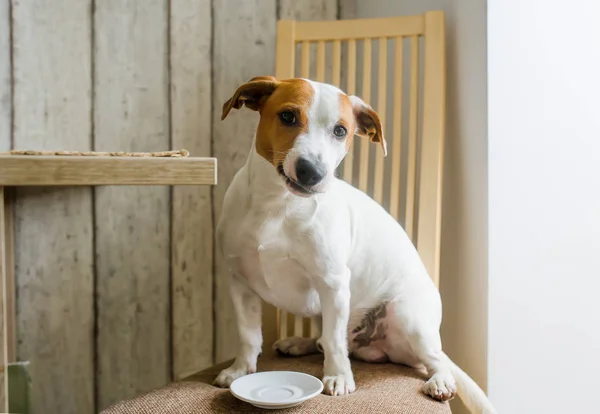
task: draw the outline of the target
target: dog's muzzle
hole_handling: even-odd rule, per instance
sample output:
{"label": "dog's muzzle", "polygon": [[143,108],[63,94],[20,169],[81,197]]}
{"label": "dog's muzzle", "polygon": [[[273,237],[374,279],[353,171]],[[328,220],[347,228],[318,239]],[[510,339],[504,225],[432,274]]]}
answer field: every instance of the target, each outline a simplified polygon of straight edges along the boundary
{"label": "dog's muzzle", "polygon": [[318,160],[314,161],[304,158],[299,158],[296,163],[295,170],[297,180],[300,185],[305,188],[313,187],[322,181],[326,175],[327,170],[324,164]]}
{"label": "dog's muzzle", "polygon": [[318,193],[309,187],[305,186],[292,178],[286,174],[284,168],[281,163],[277,168],[278,173],[284,180],[289,190],[294,194],[307,197],[312,195]]}

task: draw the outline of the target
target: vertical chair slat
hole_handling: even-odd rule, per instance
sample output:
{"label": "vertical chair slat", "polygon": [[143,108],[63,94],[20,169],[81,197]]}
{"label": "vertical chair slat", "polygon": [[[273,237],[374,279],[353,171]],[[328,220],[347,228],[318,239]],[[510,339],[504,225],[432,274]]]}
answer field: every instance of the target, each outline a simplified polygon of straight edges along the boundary
{"label": "vertical chair slat", "polygon": [[310,328],[309,333],[309,337],[313,338],[317,337],[320,333],[317,327],[317,325],[314,318],[311,318]]}
{"label": "vertical chair slat", "polygon": [[325,82],[325,41],[319,41],[317,47],[317,71],[316,80],[319,82]]}
{"label": "vertical chair slat", "polygon": [[419,197],[419,210],[417,248],[425,266],[435,285],[439,285],[440,250],[441,238],[442,187],[444,143],[446,73],[445,68],[445,28],[443,12],[436,11],[425,13],[424,81],[423,102],[423,123],[420,170]]}
{"label": "vertical chair slat", "polygon": [[402,102],[403,80],[403,38],[398,36],[395,40],[394,86],[393,109],[393,128],[391,162],[390,199],[390,213],[397,221],[399,218],[399,206],[401,178],[402,133]]}
{"label": "vertical chair slat", "polygon": [[[387,78],[387,38],[383,37],[379,39],[378,88],[378,100],[377,109],[384,131],[385,129]],[[374,176],[374,190],[373,197],[379,204],[383,204],[384,164],[384,156],[383,151],[377,148],[375,161]]]}
{"label": "vertical chair slat", "polygon": [[[288,327],[287,320],[288,316],[286,311],[280,310],[279,311],[279,324],[278,335],[278,339],[285,339],[287,336]],[[264,343],[267,344],[267,342],[265,339]]]}
{"label": "vertical chair slat", "polygon": [[301,337],[303,337],[303,329],[304,331],[303,324],[303,318],[300,316],[296,316],[295,314],[294,319],[294,336]]}
{"label": "vertical chair slat", "polygon": [[336,40],[333,42],[332,61],[332,84],[337,87],[340,87],[341,65],[341,41]]}
{"label": "vertical chair slat", "polygon": [[409,133],[407,171],[406,207],[405,222],[405,229],[408,235],[413,241],[414,231],[415,196],[416,178],[416,165],[418,110],[418,42],[418,36],[412,36],[410,42],[410,56],[411,62],[410,84]]}
{"label": "vertical chair slat", "polygon": [[[362,98],[368,104],[370,104],[371,94],[371,66],[372,56],[371,39],[365,39],[363,46],[364,47],[363,54],[363,75]],[[369,163],[369,154],[370,144],[368,139],[363,139],[360,143],[360,162],[359,181],[358,188],[367,193],[368,187]]]}
{"label": "vertical chair slat", "polygon": [[301,78],[310,78],[310,42],[306,41],[303,41],[301,51]]}

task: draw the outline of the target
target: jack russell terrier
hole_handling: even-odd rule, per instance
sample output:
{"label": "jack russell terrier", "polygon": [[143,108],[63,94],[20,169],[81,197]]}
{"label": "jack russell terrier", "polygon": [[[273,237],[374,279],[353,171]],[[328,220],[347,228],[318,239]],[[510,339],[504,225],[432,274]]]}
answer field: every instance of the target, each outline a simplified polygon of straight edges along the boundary
{"label": "jack russell terrier", "polygon": [[495,413],[494,408],[477,384],[444,354],[439,333],[442,313],[440,296],[411,241],[401,226],[373,199],[335,176],[334,171],[349,150],[354,134],[379,144],[385,154],[386,146],[379,115],[357,96],[348,96],[334,86],[303,79],[278,80],[273,77],[256,77],[238,88],[222,108],[222,120],[234,109],[245,107],[260,113],[260,119],[247,162],[237,173],[226,193],[216,237],[230,271],[230,293],[236,314],[240,345],[234,364],[221,372],[214,383],[226,388],[237,378],[255,372],[262,344],[261,323],[261,299],[285,311],[305,317],[318,317],[321,338],[289,338],[275,342],[274,348],[284,353],[297,356],[320,352],[324,354],[324,391],[332,395],[344,395],[356,390],[349,355],[368,362],[388,361],[426,369],[429,377],[423,387],[423,392],[437,400],[446,401],[458,394],[472,412]]}

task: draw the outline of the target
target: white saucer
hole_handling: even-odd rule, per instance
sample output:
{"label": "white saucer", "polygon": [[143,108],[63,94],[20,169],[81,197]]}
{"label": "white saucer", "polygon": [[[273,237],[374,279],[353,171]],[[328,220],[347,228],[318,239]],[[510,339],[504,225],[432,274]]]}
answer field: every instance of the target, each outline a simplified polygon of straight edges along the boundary
{"label": "white saucer", "polygon": [[233,395],[239,399],[260,408],[271,409],[279,409],[293,407],[320,394],[323,389],[323,385],[321,381],[315,377],[304,373],[288,371],[268,371],[247,375],[237,379],[230,385],[230,390]]}

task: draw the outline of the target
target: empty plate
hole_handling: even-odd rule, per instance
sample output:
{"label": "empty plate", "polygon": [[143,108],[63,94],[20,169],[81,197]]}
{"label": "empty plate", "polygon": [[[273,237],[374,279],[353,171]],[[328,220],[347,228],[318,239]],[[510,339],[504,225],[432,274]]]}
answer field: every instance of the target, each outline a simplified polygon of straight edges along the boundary
{"label": "empty plate", "polygon": [[239,399],[260,408],[271,409],[279,409],[291,407],[299,404],[320,394],[323,389],[323,384],[318,378],[304,373],[288,371],[268,371],[247,375],[237,379],[231,384],[230,389],[231,393]]}

